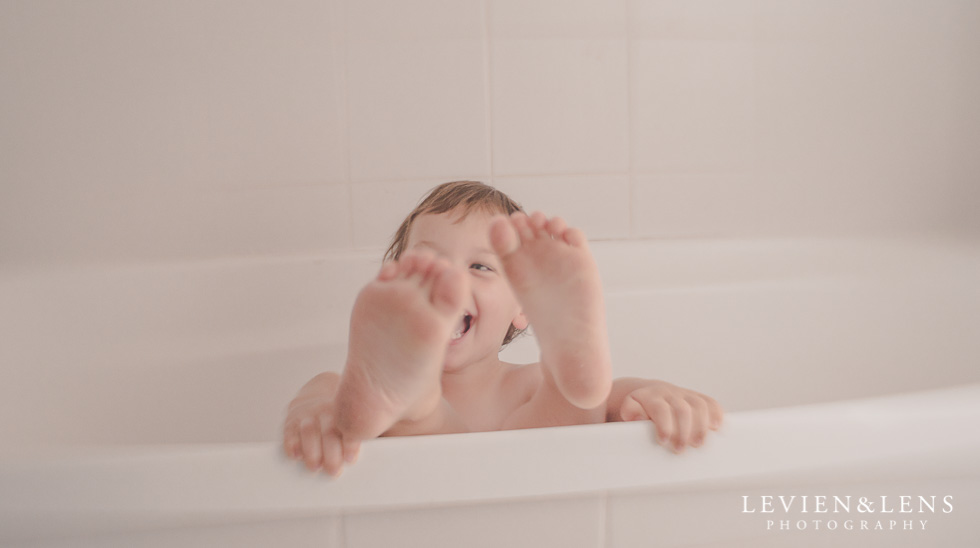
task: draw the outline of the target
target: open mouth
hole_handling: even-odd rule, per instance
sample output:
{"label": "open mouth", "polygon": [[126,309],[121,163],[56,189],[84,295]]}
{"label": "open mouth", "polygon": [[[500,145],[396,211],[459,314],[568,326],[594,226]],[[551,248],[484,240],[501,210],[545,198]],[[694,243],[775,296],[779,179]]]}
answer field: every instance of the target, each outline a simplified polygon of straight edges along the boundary
{"label": "open mouth", "polygon": [[451,338],[454,341],[459,339],[468,332],[472,324],[473,316],[468,313],[464,313]]}

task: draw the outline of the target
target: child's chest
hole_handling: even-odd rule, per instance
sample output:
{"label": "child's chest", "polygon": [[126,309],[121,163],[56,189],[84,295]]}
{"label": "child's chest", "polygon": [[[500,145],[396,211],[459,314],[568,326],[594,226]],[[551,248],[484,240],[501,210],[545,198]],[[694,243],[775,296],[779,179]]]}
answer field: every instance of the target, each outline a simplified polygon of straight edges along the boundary
{"label": "child's chest", "polygon": [[504,371],[490,382],[459,392],[453,396],[447,395],[447,400],[471,431],[476,432],[500,430],[506,419],[518,408],[529,400],[536,390],[541,381],[540,373],[533,368],[536,366],[524,366],[528,368],[517,371]]}

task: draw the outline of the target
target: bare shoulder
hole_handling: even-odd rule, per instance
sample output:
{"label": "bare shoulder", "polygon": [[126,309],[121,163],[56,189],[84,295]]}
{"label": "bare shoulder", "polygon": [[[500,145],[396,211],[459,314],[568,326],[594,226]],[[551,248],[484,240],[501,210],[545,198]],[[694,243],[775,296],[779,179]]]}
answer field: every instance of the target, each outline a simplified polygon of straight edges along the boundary
{"label": "bare shoulder", "polygon": [[524,403],[530,399],[540,385],[543,379],[543,373],[540,363],[526,364],[508,364],[504,364],[506,368],[501,382],[501,386],[505,393],[512,394],[518,399],[519,403]]}

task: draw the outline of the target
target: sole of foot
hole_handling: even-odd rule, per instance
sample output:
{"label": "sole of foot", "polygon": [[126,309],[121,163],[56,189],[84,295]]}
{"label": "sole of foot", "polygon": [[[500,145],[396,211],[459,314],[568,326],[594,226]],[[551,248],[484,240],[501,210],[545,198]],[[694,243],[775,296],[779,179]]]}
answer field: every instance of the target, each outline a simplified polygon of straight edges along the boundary
{"label": "sole of foot", "polygon": [[571,404],[583,409],[590,409],[602,404],[608,396],[611,386],[611,364],[601,283],[596,265],[584,235],[580,230],[568,227],[560,217],[547,218],[542,212],[535,212],[531,217],[519,212],[507,217],[501,215],[492,221],[490,229],[491,244],[501,259],[505,273],[540,344],[542,364],[552,375],[559,390]]}
{"label": "sole of foot", "polygon": [[431,254],[408,252],[399,259],[385,265],[377,277],[359,292],[352,312],[347,360],[337,394],[337,427],[344,440],[364,440],[380,436],[399,420],[416,420],[428,415],[438,404],[441,397],[441,374],[446,351],[453,330],[460,320],[468,281],[463,272]]}

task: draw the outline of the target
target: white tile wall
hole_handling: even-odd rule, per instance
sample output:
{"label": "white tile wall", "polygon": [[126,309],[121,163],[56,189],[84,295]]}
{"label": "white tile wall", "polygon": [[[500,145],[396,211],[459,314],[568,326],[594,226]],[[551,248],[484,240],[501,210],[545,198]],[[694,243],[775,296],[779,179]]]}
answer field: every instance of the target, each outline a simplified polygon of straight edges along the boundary
{"label": "white tile wall", "polygon": [[[957,213],[948,197],[966,191],[957,181],[957,173],[972,169],[955,155],[960,146],[955,134],[957,112],[973,110],[955,98],[963,74],[970,74],[974,69],[962,69],[955,61],[961,54],[963,45],[953,42],[956,3],[939,3],[927,15],[911,5],[890,7],[871,2],[853,5],[847,18],[824,8],[810,7],[812,17],[786,12],[771,3],[762,4],[758,20],[758,104],[769,106],[759,111],[759,179],[795,181],[809,192],[813,206],[799,216],[807,231],[860,233],[944,228]],[[814,213],[829,209],[824,222]]]}
{"label": "white tile wall", "polygon": [[[631,169],[636,173],[716,172],[735,174],[754,169],[755,161],[755,67],[753,43],[754,6],[752,2],[630,0],[631,77]],[[662,207],[673,208],[671,201],[664,201]],[[641,212],[646,211],[645,205],[636,206]]]}
{"label": "white tile wall", "polygon": [[755,167],[755,67],[753,43],[747,41],[639,39],[632,43],[631,102],[631,149],[632,169],[637,172],[666,171],[743,171]]}
{"label": "white tile wall", "polygon": [[735,233],[743,235],[761,235],[785,218],[782,214],[793,202],[778,203],[768,192],[747,192],[746,187],[751,186],[751,175],[735,172],[639,174],[633,176],[632,215],[636,236],[657,238],[696,237],[718,238]]}
{"label": "white tile wall", "polygon": [[[264,3],[223,1],[199,5],[189,2],[142,6],[103,0],[81,4],[12,2],[0,6],[0,71],[5,75],[0,97],[0,143],[5,159],[0,166],[0,255],[2,262],[110,261],[275,252],[350,245],[344,224],[346,208],[335,209],[331,186],[324,190],[293,188],[347,183],[342,44],[338,39],[338,2],[297,1],[290,10],[272,9]],[[340,220],[336,224],[312,218],[292,203],[301,194],[318,215]],[[270,191],[256,202],[246,197],[248,189]],[[262,225],[247,228],[256,212]]]}
{"label": "white tile wall", "polygon": [[194,190],[148,185],[123,187],[74,185],[58,190],[41,186],[25,189],[1,208],[8,208],[4,222],[10,225],[0,236],[3,259],[24,263],[55,263],[65,261],[80,263],[159,261],[165,259],[199,260],[232,256],[292,255],[348,248],[351,241],[349,198],[350,188],[344,184],[319,184],[304,186],[277,186],[203,188]]}
{"label": "white tile wall", "polygon": [[625,6],[619,2],[600,3],[587,1],[526,3],[490,1],[492,151],[494,174],[521,175],[551,173],[604,173],[625,171],[628,163],[628,145],[627,41],[625,34]]}
{"label": "white tile wall", "polygon": [[[352,189],[352,208],[353,240],[355,247],[370,247],[378,250],[377,254],[380,259],[396,231],[411,211],[428,191],[447,180],[443,179],[425,179],[419,180],[372,182],[356,183]],[[478,174],[459,177],[464,180],[488,180]]]}
{"label": "white tile wall", "polygon": [[635,39],[648,40],[735,41],[751,40],[754,36],[756,8],[757,3],[753,0],[628,0],[630,36]]}
{"label": "white tile wall", "polygon": [[4,148],[15,162],[7,167],[21,184],[146,186],[187,187],[191,190],[217,185],[270,186],[344,181],[346,148],[343,130],[343,61],[336,31],[338,2],[299,1],[289,10],[272,9],[260,2],[217,1],[203,5],[187,2],[137,6],[125,2],[99,0],[85,3],[61,2],[39,5],[27,2],[5,3],[3,22],[4,57]]}
{"label": "white tile wall", "polygon": [[[284,10],[259,2],[172,3],[150,6],[99,0],[86,3],[3,3],[0,63],[7,82],[0,92],[0,144],[8,157],[0,166],[0,258],[5,264],[64,263],[265,255],[377,245],[431,183],[476,176],[505,188],[516,198],[579,221],[593,239],[818,235],[975,231],[978,203],[976,146],[980,133],[978,38],[979,9],[965,0],[900,4],[869,0],[841,5],[817,2],[629,0],[611,2],[540,0],[297,1]],[[587,207],[592,200],[605,173],[616,179],[612,199],[599,208]],[[371,201],[380,193],[399,196],[383,205]]]}
{"label": "white tile wall", "polygon": [[488,172],[488,153],[486,141],[484,35],[482,4],[479,0],[404,2],[396,0],[348,2],[348,51],[347,64],[350,122],[351,178],[355,181],[434,177],[457,178],[464,174]]}
{"label": "white tile wall", "polygon": [[622,174],[590,175],[535,177],[495,177],[494,186],[511,196],[519,197],[519,202],[529,214],[537,210],[542,211],[549,216],[560,216],[571,226],[580,228],[592,239],[627,239],[630,235],[630,197],[629,178]]}

